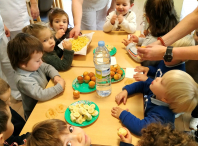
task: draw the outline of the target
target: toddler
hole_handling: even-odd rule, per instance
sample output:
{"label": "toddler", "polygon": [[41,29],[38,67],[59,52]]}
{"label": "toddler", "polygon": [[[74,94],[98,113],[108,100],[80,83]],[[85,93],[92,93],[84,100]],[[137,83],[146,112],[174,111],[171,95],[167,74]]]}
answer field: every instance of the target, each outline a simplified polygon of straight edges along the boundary
{"label": "toddler", "polygon": [[[172,0],[147,0],[144,7],[145,11],[146,18],[149,25],[148,27],[149,33],[145,38],[143,37],[138,37],[132,34],[129,40],[125,40],[122,42],[126,47],[127,45],[126,49],[128,53],[133,55],[133,56],[137,57],[137,53],[136,44],[135,46],[133,42],[134,42],[141,46],[146,46],[157,40],[158,38],[159,37],[164,35],[174,28],[178,23],[178,19],[174,6],[174,1]],[[142,64],[144,66],[155,65],[159,62],[153,61],[143,61]]]}
{"label": "toddler", "polygon": [[28,138],[29,133],[19,136],[15,137],[12,135],[14,130],[14,127],[11,121],[12,117],[12,115],[9,107],[5,102],[0,99],[0,145],[8,146],[13,145],[23,145],[25,143],[26,139],[27,136]]}
{"label": "toddler", "polygon": [[64,71],[68,70],[71,66],[73,59],[74,55],[74,51],[72,50],[72,46],[71,42],[67,41],[64,41],[63,44],[64,49],[63,50],[58,47],[58,45],[56,48],[56,46],[52,32],[46,25],[40,24],[32,24],[23,28],[22,32],[30,34],[34,36],[40,40],[42,42],[43,46],[44,53],[42,59],[45,63],[52,65],[56,70],[60,71]]}
{"label": "toddler", "polygon": [[141,135],[140,131],[147,125],[151,123],[161,122],[162,124],[169,123],[174,123],[175,117],[175,113],[179,113],[183,112],[192,111],[196,106],[198,102],[198,86],[191,76],[184,72],[179,70],[172,70],[165,73],[162,77],[158,77],[151,82],[151,80],[142,81],[131,84],[124,87],[122,92],[119,93],[115,98],[115,100],[118,105],[123,102],[125,105],[127,100],[127,96],[136,93],[142,93],[147,95],[147,100],[145,104],[145,108],[144,119],[141,120],[139,119],[129,112],[118,107],[113,107],[111,111],[113,116],[120,119],[123,124],[133,133],[137,135]]}
{"label": "toddler", "polygon": [[134,0],[115,0],[116,2],[116,11],[113,11],[106,17],[106,21],[103,27],[104,32],[108,32],[118,30],[123,30],[127,32],[128,33],[134,33],[136,30],[136,17],[135,13],[130,9],[132,8],[134,4]]}
{"label": "toddler", "polygon": [[[19,91],[21,92],[23,106],[24,110],[25,118],[27,120],[31,113],[37,102],[38,101],[45,101],[50,99],[54,97],[60,93],[63,92],[65,86],[65,82],[64,81],[60,76],[57,70],[49,64],[43,63],[41,59],[43,55],[43,46],[41,42],[36,38],[33,36],[29,34],[23,33],[19,33],[15,38],[8,43],[8,45],[7,49],[9,58],[12,66],[15,71],[15,82]],[[47,77],[49,77],[54,80],[55,85],[52,87],[45,89],[48,83]]]}

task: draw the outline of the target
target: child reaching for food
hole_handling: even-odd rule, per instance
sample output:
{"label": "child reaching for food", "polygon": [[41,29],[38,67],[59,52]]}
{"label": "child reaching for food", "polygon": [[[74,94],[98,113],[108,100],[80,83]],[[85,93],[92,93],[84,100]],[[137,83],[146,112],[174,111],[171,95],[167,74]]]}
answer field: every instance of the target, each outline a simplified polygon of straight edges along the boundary
{"label": "child reaching for food", "polygon": [[40,40],[43,46],[44,53],[42,57],[42,60],[46,63],[52,65],[56,70],[60,71],[64,71],[68,70],[71,66],[73,60],[74,52],[72,49],[72,45],[71,42],[67,41],[63,41],[63,43],[62,44],[64,49],[63,50],[56,46],[53,34],[49,27],[43,24],[32,24],[27,26],[22,29],[23,32],[26,33],[30,34],[34,36]]}
{"label": "child reaching for food", "polygon": [[116,11],[111,12],[106,18],[106,21],[103,27],[103,31],[105,32],[109,32],[117,30],[117,31],[122,30],[126,31],[128,33],[134,33],[136,30],[136,17],[135,13],[130,9],[134,6],[134,0],[115,0],[116,2]]}
{"label": "child reaching for food", "polygon": [[[132,55],[137,57],[136,58],[138,57],[137,53],[136,44],[134,46],[134,43],[136,43],[141,46],[146,46],[156,41],[160,37],[164,35],[174,28],[178,23],[178,17],[175,10],[174,5],[174,1],[172,0],[147,0],[145,3],[145,8],[146,18],[149,25],[148,26],[149,33],[145,38],[143,37],[139,37],[139,38],[135,35],[131,35],[129,40],[124,39],[122,43],[126,46],[126,49],[129,54],[134,54]],[[142,64],[144,66],[155,65],[159,62],[153,61],[143,61]],[[141,62],[140,58],[135,61]]]}
{"label": "child reaching for food", "polygon": [[191,111],[195,108],[198,103],[198,84],[194,81],[192,77],[185,72],[178,70],[172,70],[165,73],[162,77],[158,77],[154,80],[149,79],[145,81],[136,82],[132,84],[128,85],[123,88],[123,91],[118,94],[115,98],[115,100],[118,105],[122,103],[126,104],[127,96],[136,93],[142,93],[148,96],[145,104],[145,108],[144,119],[141,120],[135,116],[131,113],[118,107],[113,107],[111,111],[112,116],[121,120],[122,123],[133,133],[137,135],[141,135],[140,130],[146,126],[151,123],[155,123],[159,122],[163,124],[168,123],[174,123],[175,119],[175,114],[185,112]]}

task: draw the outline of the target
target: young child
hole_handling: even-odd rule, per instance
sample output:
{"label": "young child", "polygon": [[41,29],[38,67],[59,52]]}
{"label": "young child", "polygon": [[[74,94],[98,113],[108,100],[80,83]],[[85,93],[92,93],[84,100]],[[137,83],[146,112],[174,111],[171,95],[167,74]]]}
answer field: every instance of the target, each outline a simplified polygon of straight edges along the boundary
{"label": "young child", "polygon": [[[172,0],[147,0],[145,3],[145,10],[147,22],[149,23],[148,29],[150,33],[144,38],[142,37],[138,37],[132,34],[129,40],[125,40],[122,42],[126,47],[127,52],[130,54],[132,53],[133,55],[137,56],[137,52],[136,45],[135,46],[133,42],[134,42],[141,46],[146,46],[157,40],[157,38],[164,35],[174,28],[178,23],[178,20],[176,12],[174,6],[174,1]],[[159,62],[153,61],[143,61],[142,64],[144,66],[154,65]]]}
{"label": "young child", "polygon": [[[143,74],[138,73],[134,75],[134,79],[137,81],[146,81],[148,79],[147,75],[151,77],[162,77],[164,73],[165,73],[170,70],[176,69],[180,70],[185,71],[185,64],[184,60],[179,60],[168,62],[163,61],[165,60],[161,60],[158,65],[145,67],[143,66],[137,66],[135,70],[135,71],[139,72],[143,72]],[[172,46],[174,47],[178,47],[193,46],[195,45],[195,43],[192,36],[190,35],[188,35],[183,38],[175,42]]]}
{"label": "young child", "polygon": [[[54,97],[60,93],[63,92],[65,86],[65,82],[64,81],[60,76],[58,72],[55,68],[50,65],[43,63],[41,59],[43,55],[43,48],[42,44],[38,39],[33,36],[29,34],[23,33],[19,33],[15,38],[8,43],[8,48],[7,46],[8,54],[9,58],[12,66],[15,71],[15,82],[19,91],[21,92],[23,106],[24,110],[25,118],[27,120],[38,100],[39,101],[45,101],[50,99]],[[48,83],[46,76],[50,77],[54,81],[55,85],[52,87],[45,89],[45,88]]]}
{"label": "young child", "polygon": [[140,131],[147,125],[151,123],[161,122],[162,124],[169,123],[174,123],[176,113],[191,111],[195,108],[198,103],[198,86],[191,76],[184,72],[179,70],[172,70],[165,73],[162,77],[158,77],[153,81],[148,79],[147,81],[136,82],[132,84],[128,85],[123,88],[123,91],[118,94],[115,98],[115,100],[118,105],[123,102],[125,105],[127,100],[127,96],[132,94],[141,92],[142,93],[148,95],[145,107],[144,119],[141,120],[139,119],[129,112],[118,107],[113,107],[111,111],[113,117],[120,119],[123,124],[133,133],[137,135],[141,135]]}
{"label": "young child", "polygon": [[[175,130],[173,125],[169,124],[165,125],[163,125],[159,123],[151,123],[146,127],[141,130],[142,136],[141,135],[139,142],[138,140],[137,146],[176,146],[196,146],[198,145],[193,138],[193,137],[184,132]],[[121,141],[120,146],[132,146],[134,145],[130,144],[132,140],[131,141],[131,136],[129,132],[128,132],[127,136],[123,137],[124,136],[119,136],[121,137]],[[129,129],[124,128],[127,130]]]}
{"label": "young child", "polygon": [[91,140],[90,138],[81,128],[70,125],[65,122],[58,119],[53,119],[49,120],[43,121],[33,127],[32,132],[28,138],[27,141],[27,146],[56,146],[54,145],[59,146],[63,145],[66,146],[90,146],[91,144]]}
{"label": "young child", "polygon": [[130,9],[132,8],[134,4],[134,0],[115,0],[116,2],[116,11],[111,12],[106,18],[106,21],[103,27],[103,31],[106,32],[108,32],[118,30],[116,31],[122,30],[126,31],[128,33],[134,33],[136,30],[136,17],[135,13]]}
{"label": "young child", "polygon": [[[5,102],[0,99],[0,146],[1,146],[5,145],[3,146],[17,145],[15,146],[19,145],[23,145],[25,143],[26,139],[26,138],[29,134],[29,133],[19,136],[15,137],[12,135],[14,130],[14,127],[11,121],[12,117],[11,112],[9,107]],[[9,142],[7,141],[9,138]]]}
{"label": "young child", "polygon": [[68,70],[71,66],[73,60],[74,52],[72,49],[72,45],[71,42],[67,41],[64,41],[63,44],[64,50],[62,50],[58,47],[59,46],[55,47],[55,43],[53,35],[51,30],[46,25],[38,24],[32,24],[23,28],[22,32],[30,34],[34,36],[40,40],[43,46],[44,53],[42,57],[42,60],[48,64],[52,65],[56,70],[60,71],[64,71]]}

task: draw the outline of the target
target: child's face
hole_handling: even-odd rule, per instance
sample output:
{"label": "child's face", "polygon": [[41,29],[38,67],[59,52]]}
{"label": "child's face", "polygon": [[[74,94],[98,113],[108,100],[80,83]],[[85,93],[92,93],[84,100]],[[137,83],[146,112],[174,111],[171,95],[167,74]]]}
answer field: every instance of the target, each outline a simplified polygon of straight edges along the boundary
{"label": "child's face", "polygon": [[55,46],[55,42],[54,38],[50,29],[47,28],[45,29],[41,31],[40,30],[39,36],[39,40],[42,42],[43,46],[43,50],[46,52],[52,52],[53,51]]}
{"label": "child's face", "polygon": [[158,77],[154,80],[153,81],[150,86],[150,90],[154,93],[152,94],[155,94],[157,99],[162,101],[165,102],[166,102],[165,97],[165,93],[166,89],[164,85],[163,86],[162,78],[160,77]]}
{"label": "child's face", "polygon": [[59,29],[63,29],[65,33],[68,27],[68,21],[66,16],[65,15],[61,15],[53,19],[52,26],[52,27],[55,31],[56,33]]}
{"label": "child's face", "polygon": [[9,118],[7,122],[7,130],[0,134],[3,134],[3,139],[4,141],[8,139],[12,134],[14,130],[14,127],[11,121],[12,116],[10,110],[9,106],[7,104],[7,108],[6,106]]}
{"label": "child's face", "polygon": [[60,136],[62,137],[60,137],[63,142],[63,145],[66,146],[90,146],[91,144],[91,140],[89,136],[87,135],[86,134],[83,130],[84,129],[78,128],[80,127],[75,127],[71,125],[67,124],[67,130],[66,128],[65,133],[68,133]]}
{"label": "child's face", "polygon": [[27,71],[34,71],[39,70],[37,69],[41,66],[42,62],[42,59],[41,59],[43,55],[43,53],[42,52],[36,53],[38,52],[34,52],[31,56],[31,59],[27,62],[29,63],[20,65],[20,68]]}
{"label": "child's face", "polygon": [[11,89],[9,88],[4,94],[0,95],[0,99],[4,101],[7,105],[10,105],[10,99],[11,93]]}
{"label": "child's face", "polygon": [[130,0],[116,0],[116,10],[120,16],[121,13],[124,17],[125,13],[126,15],[127,13],[128,12],[130,8],[133,8],[131,7],[135,4],[130,4]]}

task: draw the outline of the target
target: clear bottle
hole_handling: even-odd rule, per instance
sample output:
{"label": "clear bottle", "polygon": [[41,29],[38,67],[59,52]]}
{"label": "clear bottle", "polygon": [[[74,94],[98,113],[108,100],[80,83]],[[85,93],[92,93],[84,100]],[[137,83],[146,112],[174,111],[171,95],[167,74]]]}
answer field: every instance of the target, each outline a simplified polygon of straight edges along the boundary
{"label": "clear bottle", "polygon": [[104,41],[100,41],[98,42],[98,46],[95,50],[94,59],[93,57],[95,67],[96,81],[96,90],[97,94],[101,97],[106,97],[110,95],[111,93],[111,85],[110,68],[111,58],[108,50],[105,46],[105,45]]}

